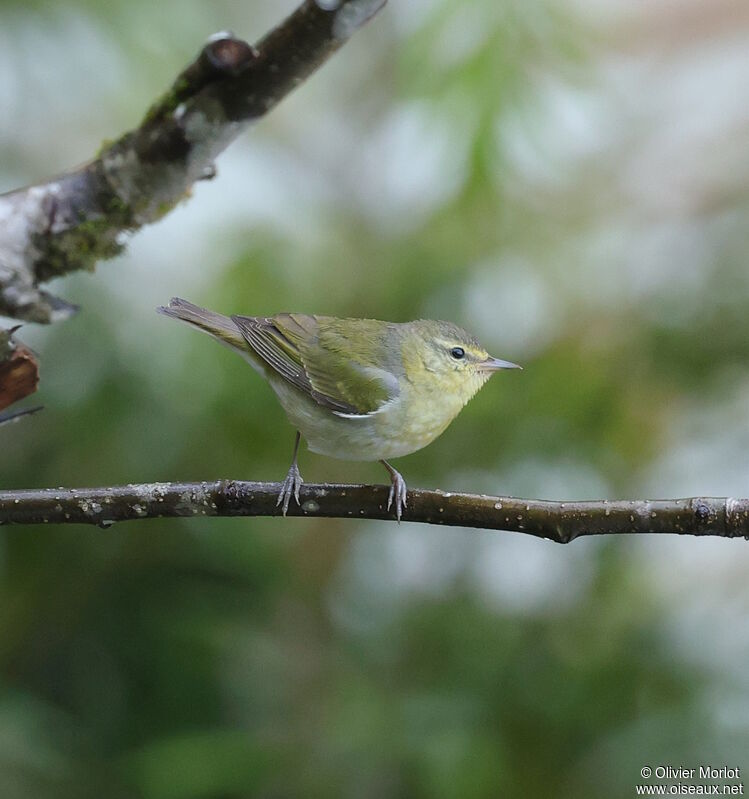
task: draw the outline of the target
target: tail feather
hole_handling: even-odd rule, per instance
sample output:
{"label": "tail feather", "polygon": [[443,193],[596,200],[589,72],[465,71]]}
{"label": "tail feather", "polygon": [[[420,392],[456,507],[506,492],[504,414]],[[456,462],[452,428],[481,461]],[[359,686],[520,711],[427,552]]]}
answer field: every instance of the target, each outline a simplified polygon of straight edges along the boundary
{"label": "tail feather", "polygon": [[167,306],[161,306],[156,309],[158,313],[183,321],[200,330],[208,333],[222,342],[241,350],[247,349],[245,340],[235,323],[228,317],[200,307],[180,298],[174,297]]}

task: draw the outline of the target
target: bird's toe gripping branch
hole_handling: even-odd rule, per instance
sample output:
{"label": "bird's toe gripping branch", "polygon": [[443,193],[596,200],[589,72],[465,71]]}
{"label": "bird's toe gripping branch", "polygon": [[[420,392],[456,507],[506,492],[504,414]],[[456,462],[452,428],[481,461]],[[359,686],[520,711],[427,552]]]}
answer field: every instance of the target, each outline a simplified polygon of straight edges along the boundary
{"label": "bird's toe gripping branch", "polygon": [[289,505],[292,495],[296,501],[297,505],[300,505],[300,491],[303,481],[298,466],[297,460],[301,437],[301,433],[297,431],[295,439],[292,462],[286,477],[283,481],[276,505],[277,507],[282,505],[282,512],[283,516],[287,515]]}
{"label": "bird's toe gripping branch", "polygon": [[387,462],[383,460],[381,462],[389,472],[391,480],[391,486],[388,497],[387,510],[389,511],[394,506],[397,521],[400,522],[403,510],[407,507],[407,488],[405,480],[399,472]]}
{"label": "bird's toe gripping branch", "polygon": [[300,503],[300,490],[303,482],[297,463],[293,462],[282,484],[276,505],[282,507],[282,514],[286,517],[292,496],[293,496],[298,506]]}

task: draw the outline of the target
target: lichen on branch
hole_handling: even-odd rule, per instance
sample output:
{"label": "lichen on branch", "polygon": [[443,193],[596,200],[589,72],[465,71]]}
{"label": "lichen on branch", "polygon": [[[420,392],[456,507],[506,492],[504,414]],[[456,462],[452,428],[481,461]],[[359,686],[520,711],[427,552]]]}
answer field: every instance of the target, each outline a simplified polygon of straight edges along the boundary
{"label": "lichen on branch", "polygon": [[[126,236],[146,224],[157,222],[187,196],[194,181],[215,176],[214,159],[255,119],[263,115],[306,78],[385,4],[386,0],[307,0],[254,47],[227,32],[211,37],[192,64],[182,71],[169,90],[152,105],[138,127],[104,146],[91,161],[56,178],[0,195],[0,316],[37,323],[53,323],[69,318],[78,307],[43,290],[40,284],[78,269],[92,271],[98,262],[121,253]],[[36,390],[38,371],[35,355],[19,344],[5,350],[0,330],[0,409]]]}
{"label": "lichen on branch", "polygon": [[122,251],[125,235],[162,218],[186,196],[195,181],[215,174],[214,159],[255,119],[262,116],[305,79],[385,4],[385,0],[306,0],[288,18],[253,46],[227,32],[212,36],[193,63],[181,72],[170,89],[151,106],[138,127],[103,147],[92,161],[55,179],[0,195],[0,315],[47,324],[70,316],[77,308],[39,289],[41,283],[74,270],[92,270],[99,260],[110,258]]}

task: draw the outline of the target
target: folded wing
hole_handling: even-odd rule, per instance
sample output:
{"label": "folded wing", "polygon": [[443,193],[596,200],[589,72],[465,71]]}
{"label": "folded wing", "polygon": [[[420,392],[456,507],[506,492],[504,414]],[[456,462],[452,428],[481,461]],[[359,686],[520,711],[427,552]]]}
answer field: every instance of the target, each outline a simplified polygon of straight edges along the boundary
{"label": "folded wing", "polygon": [[382,349],[383,323],[366,320],[343,320],[299,314],[280,314],[273,317],[232,316],[233,320],[248,343],[262,360],[283,378],[321,405],[342,416],[361,417],[377,413],[398,396],[399,387],[396,375],[382,365],[383,358],[378,351]]}

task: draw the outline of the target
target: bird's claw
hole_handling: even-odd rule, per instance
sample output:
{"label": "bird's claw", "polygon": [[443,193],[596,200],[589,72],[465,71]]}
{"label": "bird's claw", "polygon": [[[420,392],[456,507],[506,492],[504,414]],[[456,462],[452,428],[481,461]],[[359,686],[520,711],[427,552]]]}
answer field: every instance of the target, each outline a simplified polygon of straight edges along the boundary
{"label": "bird's claw", "polygon": [[300,504],[300,491],[303,481],[297,464],[293,463],[290,468],[287,475],[282,484],[276,506],[282,506],[282,515],[286,516],[292,495],[299,506]]}
{"label": "bird's claw", "polygon": [[387,505],[387,510],[390,511],[391,507],[395,504],[395,512],[397,521],[400,522],[403,509],[407,507],[407,487],[405,481],[399,472],[394,469],[391,473],[391,485]]}

